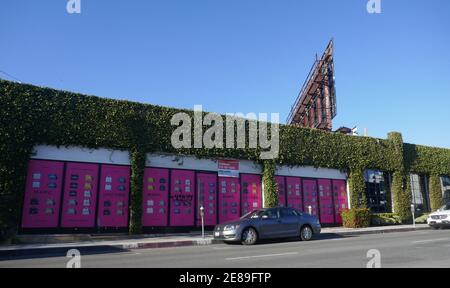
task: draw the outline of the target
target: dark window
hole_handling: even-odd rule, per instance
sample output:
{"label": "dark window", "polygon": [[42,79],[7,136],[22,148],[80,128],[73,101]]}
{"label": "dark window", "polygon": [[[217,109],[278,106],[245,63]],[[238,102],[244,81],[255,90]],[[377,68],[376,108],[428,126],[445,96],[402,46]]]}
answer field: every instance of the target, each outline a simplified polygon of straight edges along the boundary
{"label": "dark window", "polygon": [[280,209],[281,211],[281,216],[284,217],[297,216],[299,215],[298,212],[293,209],[286,208],[284,209]]}
{"label": "dark window", "polygon": [[277,210],[279,209],[269,209],[265,211],[264,212],[262,216],[266,216],[271,219],[277,219],[278,217],[278,212]]}
{"label": "dark window", "polygon": [[412,203],[415,207],[416,213],[421,214],[429,211],[429,207],[428,192],[426,186],[427,180],[425,176],[415,174],[411,174],[410,177],[411,181]]}
{"label": "dark window", "polygon": [[385,213],[389,212],[388,197],[387,198],[389,184],[388,181],[389,180],[386,174],[380,171],[372,170],[365,170],[366,191],[366,195],[368,207],[372,213]]}
{"label": "dark window", "polygon": [[445,203],[449,203],[450,201],[450,177],[448,176],[444,176],[442,177],[441,178],[442,191],[444,202]]}

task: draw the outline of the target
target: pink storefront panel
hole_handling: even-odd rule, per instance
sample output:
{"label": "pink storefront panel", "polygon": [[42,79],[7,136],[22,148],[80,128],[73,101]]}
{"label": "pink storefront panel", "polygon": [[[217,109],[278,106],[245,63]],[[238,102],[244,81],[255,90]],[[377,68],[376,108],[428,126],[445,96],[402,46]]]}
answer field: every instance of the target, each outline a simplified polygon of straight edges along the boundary
{"label": "pink storefront panel", "polygon": [[302,212],[303,210],[303,203],[302,194],[301,179],[298,177],[286,177],[287,193],[287,203],[288,207],[295,209]]}
{"label": "pink storefront panel", "polygon": [[194,171],[182,170],[172,170],[171,173],[170,206],[170,226],[194,226],[194,211],[195,207],[194,198],[194,187],[195,175]]}
{"label": "pink storefront panel", "polygon": [[309,211],[308,207],[311,206],[311,210],[312,215],[320,216],[318,214],[318,208],[317,185],[316,180],[304,179],[303,182],[304,208],[304,212],[309,213]]}
{"label": "pink storefront panel", "polygon": [[169,169],[151,168],[146,168],[144,172],[144,183],[142,209],[142,224],[144,227],[157,226],[168,226],[168,206],[169,174]]}
{"label": "pink storefront panel", "polygon": [[241,188],[242,202],[241,201],[242,216],[256,209],[261,209],[261,178],[259,175],[241,174]]}
{"label": "pink storefront panel", "polygon": [[197,226],[201,226],[201,222],[200,207],[203,206],[204,208],[204,226],[212,226],[217,224],[217,175],[209,173],[198,173],[197,176],[197,206],[196,208],[198,212],[197,215]]}
{"label": "pink storefront panel", "polygon": [[62,187],[63,169],[64,164],[61,162],[30,160],[29,163],[26,184],[22,218],[22,228],[56,228],[58,225]]}
{"label": "pink storefront panel", "polygon": [[61,221],[61,226],[65,228],[93,228],[95,225],[95,218],[98,180],[98,164],[72,163],[68,163],[66,167],[65,182],[63,201],[63,205]]}
{"label": "pink storefront panel", "polygon": [[112,227],[119,228],[128,227],[128,211],[130,179],[130,166],[124,166],[102,165],[101,170],[100,188],[99,197],[99,207],[97,223],[99,227]]}
{"label": "pink storefront panel", "polygon": [[324,224],[334,224],[334,213],[332,189],[332,181],[325,179],[318,179],[318,189],[320,208],[320,222]]}
{"label": "pink storefront panel", "polygon": [[342,180],[333,180],[333,186],[334,196],[335,208],[334,210],[337,224],[342,224],[342,219],[341,212],[346,209],[348,209],[348,202],[346,186],[346,181]]}
{"label": "pink storefront panel", "polygon": [[219,223],[223,223],[228,221],[235,220],[240,218],[240,186],[238,178],[224,177],[219,177]]}
{"label": "pink storefront panel", "polygon": [[285,207],[286,205],[286,192],[285,181],[285,177],[281,176],[275,176],[275,180],[277,185],[278,193],[278,205],[281,207]]}

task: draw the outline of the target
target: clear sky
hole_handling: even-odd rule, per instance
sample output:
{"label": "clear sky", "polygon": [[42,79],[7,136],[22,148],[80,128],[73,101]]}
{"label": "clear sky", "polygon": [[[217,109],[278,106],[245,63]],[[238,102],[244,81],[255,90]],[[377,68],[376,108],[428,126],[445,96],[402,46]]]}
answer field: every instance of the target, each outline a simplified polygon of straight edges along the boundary
{"label": "clear sky", "polygon": [[[230,112],[278,112],[283,123],[318,52],[320,55],[331,37],[335,39],[335,63],[338,115],[334,121],[334,128],[358,126],[360,131],[367,127],[370,136],[385,138],[389,131],[401,131],[406,142],[435,146],[450,147],[450,135],[447,131],[450,121],[450,0],[381,0],[382,14],[368,14],[366,8],[367,0],[223,0],[81,0],[81,14],[67,14],[66,9],[67,0],[0,0],[0,70],[27,83],[106,97],[191,109],[196,104],[202,104],[205,110],[223,113]],[[0,78],[15,80],[1,72]]]}

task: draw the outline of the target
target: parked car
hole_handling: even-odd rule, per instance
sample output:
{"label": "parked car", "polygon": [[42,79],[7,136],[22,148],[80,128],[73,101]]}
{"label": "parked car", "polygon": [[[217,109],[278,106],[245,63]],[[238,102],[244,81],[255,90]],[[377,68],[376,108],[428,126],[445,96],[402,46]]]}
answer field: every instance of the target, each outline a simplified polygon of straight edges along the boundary
{"label": "parked car", "polygon": [[443,206],[435,212],[430,214],[427,219],[427,224],[431,227],[435,229],[450,227],[450,203],[447,203],[447,204]]}
{"label": "parked car", "polygon": [[215,226],[214,231],[214,238],[226,242],[240,242],[245,245],[254,245],[258,240],[263,239],[298,237],[304,241],[308,241],[312,239],[315,234],[319,234],[321,230],[321,226],[318,217],[308,214],[302,213],[290,208],[278,207],[280,208],[271,208],[255,210],[243,216],[238,220],[229,222]]}

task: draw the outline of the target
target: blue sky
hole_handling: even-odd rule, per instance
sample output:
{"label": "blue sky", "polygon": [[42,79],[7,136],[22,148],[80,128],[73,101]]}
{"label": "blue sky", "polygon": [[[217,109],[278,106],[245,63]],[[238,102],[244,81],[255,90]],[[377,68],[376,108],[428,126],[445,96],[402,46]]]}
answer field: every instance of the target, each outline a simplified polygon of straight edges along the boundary
{"label": "blue sky", "polygon": [[[175,107],[193,108],[194,104],[202,104],[205,110],[223,113],[230,112],[279,112],[282,123],[296,97],[317,53],[321,54],[330,38],[334,37],[338,114],[334,121],[334,127],[345,126],[367,128],[370,136],[385,138],[388,131],[401,131],[406,142],[435,146],[450,147],[450,133],[445,132],[450,122],[450,0],[381,0],[383,14],[368,14],[366,8],[367,0],[269,0],[151,0],[131,1],[81,0],[81,14],[68,14],[65,7],[68,0],[0,0],[0,69],[26,83],[107,97]],[[13,80],[1,72],[0,78]]]}

